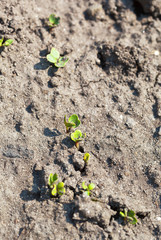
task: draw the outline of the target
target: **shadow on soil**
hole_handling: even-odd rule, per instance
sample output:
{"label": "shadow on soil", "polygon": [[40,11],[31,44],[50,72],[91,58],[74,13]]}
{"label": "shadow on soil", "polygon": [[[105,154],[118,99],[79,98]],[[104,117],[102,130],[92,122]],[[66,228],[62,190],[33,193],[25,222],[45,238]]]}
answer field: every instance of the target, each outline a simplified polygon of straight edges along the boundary
{"label": "shadow on soil", "polygon": [[[74,143],[71,139],[71,138],[67,136],[67,137],[62,140],[62,145],[68,146],[66,147],[70,148],[73,148],[75,144]],[[62,147],[63,147],[64,146],[62,146]]]}
{"label": "shadow on soil", "polygon": [[45,50],[40,51],[40,60],[38,64],[37,62],[34,66],[34,70],[47,70],[48,68],[48,76],[53,77],[58,70],[53,64],[47,61],[46,56],[48,54],[48,50],[47,49],[43,49]]}
{"label": "shadow on soil", "polygon": [[33,178],[33,183],[32,190],[30,191],[26,189],[21,192],[20,196],[22,200],[27,201],[37,200],[38,201],[42,201],[50,198],[49,193],[48,195],[46,186],[45,177],[45,172],[43,167],[42,170],[36,170],[36,163],[33,168],[33,174],[32,172]]}
{"label": "shadow on soil", "polygon": [[48,128],[44,128],[44,135],[48,137],[54,137],[62,135],[61,134],[57,129],[53,129],[52,131]]}

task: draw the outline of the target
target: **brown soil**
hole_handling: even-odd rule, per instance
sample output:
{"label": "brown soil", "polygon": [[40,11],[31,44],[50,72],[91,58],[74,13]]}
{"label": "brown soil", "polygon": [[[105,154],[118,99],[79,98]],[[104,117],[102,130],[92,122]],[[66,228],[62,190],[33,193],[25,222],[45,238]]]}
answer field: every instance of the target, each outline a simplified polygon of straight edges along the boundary
{"label": "brown soil", "polygon": [[[0,130],[1,134],[0,161],[0,200],[0,240],[29,240],[42,239],[49,240],[58,239],[75,240],[79,239],[90,240],[137,240],[159,240],[161,236],[161,54],[161,5],[160,0],[108,0],[87,1],[69,0],[33,0],[0,0],[0,37],[13,38],[14,42],[10,47],[0,48]],[[81,142],[81,151],[77,150],[66,131],[63,120],[65,115],[69,116],[74,113],[78,115],[81,121],[80,130],[87,135],[85,141]],[[49,174],[56,172],[65,183],[66,193],[61,198],[51,199],[47,185]],[[62,54],[70,57],[66,67],[58,70],[45,59],[53,46]],[[137,225],[125,224],[119,213],[126,208],[134,210],[138,221]],[[96,187],[91,198],[86,198],[82,195],[81,185],[84,180],[87,184],[93,182]],[[60,25],[50,31],[47,24],[50,13],[54,13],[60,17]],[[83,170],[83,152],[89,152],[91,156],[88,167]],[[98,201],[91,201],[94,197]]]}

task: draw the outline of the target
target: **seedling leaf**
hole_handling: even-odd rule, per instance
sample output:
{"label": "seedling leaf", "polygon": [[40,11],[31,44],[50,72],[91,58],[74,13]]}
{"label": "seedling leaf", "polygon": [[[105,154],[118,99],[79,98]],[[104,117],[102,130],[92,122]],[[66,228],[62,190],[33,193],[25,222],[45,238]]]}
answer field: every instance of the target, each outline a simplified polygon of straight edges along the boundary
{"label": "seedling leaf", "polygon": [[74,127],[75,125],[74,121],[73,123],[71,122],[67,122],[66,119],[66,114],[64,118],[64,123],[67,128]]}
{"label": "seedling leaf", "polygon": [[86,184],[85,186],[85,182],[86,181],[82,182],[82,186],[85,191],[87,188]]}
{"label": "seedling leaf", "polygon": [[54,188],[52,189],[51,193],[54,197],[57,193],[57,189],[56,184],[54,184]]}
{"label": "seedling leaf", "polygon": [[125,216],[126,215],[122,212],[120,212],[120,216],[124,218]]}
{"label": "seedling leaf", "polygon": [[59,182],[57,185],[58,190],[59,189],[62,189],[64,187],[64,183],[63,182]]}
{"label": "seedling leaf", "polygon": [[88,185],[88,190],[93,190],[95,188],[95,184],[92,183]]}
{"label": "seedling leaf", "polygon": [[50,188],[52,188],[54,183],[58,180],[58,176],[55,172],[54,176],[52,173],[49,175],[48,184]]}
{"label": "seedling leaf", "polygon": [[90,154],[89,153],[85,153],[84,156],[84,158],[83,158],[86,164],[87,164],[90,157]]}
{"label": "seedling leaf", "polygon": [[3,36],[1,40],[0,38],[0,48],[3,44],[3,41],[4,39]]}
{"label": "seedling leaf", "polygon": [[54,48],[51,49],[51,54],[54,58],[59,59],[60,55],[58,51]]}
{"label": "seedling leaf", "polygon": [[50,54],[47,55],[47,60],[52,63],[56,63],[57,61],[57,59],[55,58]]}
{"label": "seedling leaf", "polygon": [[55,63],[55,66],[59,68],[62,67],[64,67],[65,66],[69,59],[70,58],[62,57],[57,61],[59,62]]}
{"label": "seedling leaf", "polygon": [[90,190],[89,192],[88,190],[84,192],[87,196],[90,196]]}
{"label": "seedling leaf", "polygon": [[75,128],[79,126],[80,125],[80,121],[77,115],[75,114],[74,114],[70,116],[68,120],[70,123],[74,123],[76,125],[72,126]]}
{"label": "seedling leaf", "polygon": [[133,218],[135,216],[135,212],[133,210],[129,210],[127,216],[128,214],[128,216]]}
{"label": "seedling leaf", "polygon": [[58,193],[61,197],[64,193],[65,195],[65,188],[61,188],[63,189],[58,189]]}
{"label": "seedling leaf", "polygon": [[132,221],[129,222],[134,225],[137,223],[137,220],[134,216]]}
{"label": "seedling leaf", "polygon": [[136,224],[137,222],[137,220],[135,216],[135,212],[132,210],[127,211],[125,208],[124,213],[120,211],[120,216],[124,218],[125,221],[130,223],[131,224]]}
{"label": "seedling leaf", "polygon": [[71,138],[74,142],[78,142],[83,140],[82,139],[87,135],[85,133],[84,136],[80,130],[77,130],[71,134]]}
{"label": "seedling leaf", "polygon": [[51,14],[49,17],[49,21],[52,25],[49,26],[52,27],[55,25],[58,25],[59,23],[60,18],[59,17],[55,17],[55,14]]}
{"label": "seedling leaf", "polygon": [[12,44],[13,40],[11,39],[6,40],[3,44],[3,46],[8,46]]}
{"label": "seedling leaf", "polygon": [[65,57],[60,57],[60,53],[54,48],[52,48],[50,54],[47,55],[47,60],[52,63],[54,63],[55,67],[59,67],[57,68],[63,67],[65,66],[69,59]]}

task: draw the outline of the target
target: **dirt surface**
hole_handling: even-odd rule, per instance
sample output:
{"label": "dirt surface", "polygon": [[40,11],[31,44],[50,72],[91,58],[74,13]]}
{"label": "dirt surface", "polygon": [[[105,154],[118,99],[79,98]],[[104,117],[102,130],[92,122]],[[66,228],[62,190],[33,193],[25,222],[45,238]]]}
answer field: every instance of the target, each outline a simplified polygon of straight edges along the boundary
{"label": "dirt surface", "polygon": [[[41,239],[50,240],[57,239],[75,240],[79,239],[90,240],[134,240],[138,239],[157,240],[161,239],[161,54],[161,1],[145,0],[132,1],[128,0],[91,1],[63,0],[0,0],[0,36],[15,39],[11,46],[0,49],[0,130],[1,134],[0,163],[0,240],[30,240]],[[69,117],[73,113],[78,114],[81,121],[80,130],[87,135],[85,141],[81,142],[81,151],[77,150],[66,131],[63,120],[65,114]],[[66,194],[57,199],[51,199],[47,185],[49,174],[57,172],[60,180],[65,182]],[[66,67],[58,70],[45,59],[53,46],[62,54],[70,57]],[[126,208],[134,210],[138,221],[137,225],[125,224],[119,213]],[[91,198],[85,198],[81,192],[82,181],[95,183],[96,187]],[[60,25],[50,32],[47,24],[50,13],[54,13],[60,17]],[[88,167],[84,171],[83,152],[89,152],[91,156]],[[92,196],[98,201],[91,201]]]}

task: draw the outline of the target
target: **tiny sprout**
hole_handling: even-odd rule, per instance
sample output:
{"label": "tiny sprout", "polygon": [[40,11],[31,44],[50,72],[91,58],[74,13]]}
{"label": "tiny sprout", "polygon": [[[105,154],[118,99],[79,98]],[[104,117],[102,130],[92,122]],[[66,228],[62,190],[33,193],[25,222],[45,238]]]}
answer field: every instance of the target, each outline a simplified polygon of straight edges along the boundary
{"label": "tiny sprout", "polygon": [[69,132],[71,128],[75,128],[79,126],[81,122],[80,121],[77,115],[75,114],[74,114],[70,116],[67,123],[66,118],[66,114],[64,118],[64,123],[66,127],[66,132],[68,133]]}
{"label": "tiny sprout", "polygon": [[80,130],[74,130],[76,131],[72,133],[71,136],[71,140],[73,140],[74,141],[77,148],[78,150],[79,148],[79,142],[83,140],[83,138],[87,137],[86,136],[86,134],[85,132],[84,136]]}
{"label": "tiny sprout", "polygon": [[65,66],[69,59],[69,58],[64,57],[60,57],[60,53],[54,48],[52,48],[50,54],[47,55],[47,60],[52,63],[54,63],[54,66],[58,68],[63,67]]}
{"label": "tiny sprout", "polygon": [[128,210],[128,212],[125,208],[124,213],[120,211],[120,216],[124,218],[125,223],[129,222],[130,223],[135,225],[137,222],[137,220],[135,216],[135,212],[132,210]]}
{"label": "tiny sprout", "polygon": [[49,27],[52,28],[58,25],[59,25],[60,17],[56,17],[55,14],[51,14],[49,17],[49,21],[50,23]]}
{"label": "tiny sprout", "polygon": [[85,164],[87,165],[90,158],[90,154],[89,153],[85,153],[84,156],[83,161],[84,159]]}
{"label": "tiny sprout", "polygon": [[48,183],[49,186],[51,191],[51,195],[54,196],[63,196],[61,195],[65,194],[64,182],[63,184],[63,182],[59,182],[57,185],[56,183],[58,179],[58,175],[55,173],[53,176],[52,172],[49,176]]}
{"label": "tiny sprout", "polygon": [[91,192],[89,192],[95,188],[95,184],[92,183],[87,186],[86,184],[85,186],[85,182],[86,181],[82,182],[82,187],[84,191],[84,193],[88,196],[90,196]]}
{"label": "tiny sprout", "polygon": [[11,45],[13,41],[12,39],[7,39],[9,40],[4,41],[4,37],[3,36],[1,40],[0,38],[0,47],[7,46]]}

